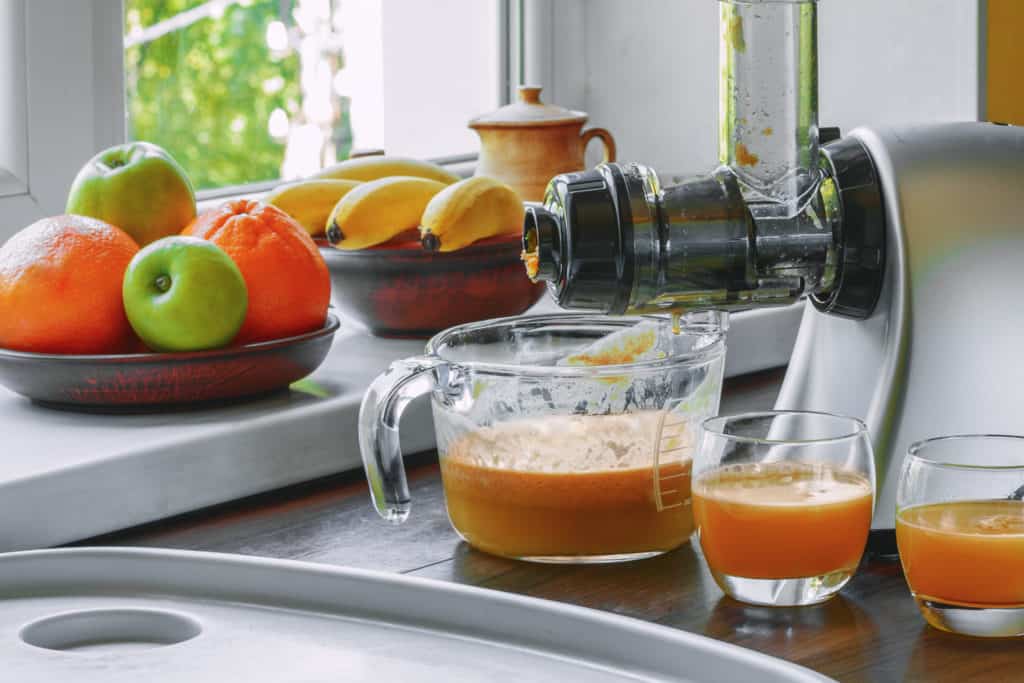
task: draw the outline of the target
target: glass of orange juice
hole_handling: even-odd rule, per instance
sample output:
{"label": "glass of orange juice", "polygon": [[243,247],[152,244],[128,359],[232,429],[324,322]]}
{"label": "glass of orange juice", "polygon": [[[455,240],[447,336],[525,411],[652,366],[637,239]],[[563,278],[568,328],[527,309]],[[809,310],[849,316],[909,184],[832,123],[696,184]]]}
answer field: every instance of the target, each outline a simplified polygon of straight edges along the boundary
{"label": "glass of orange juice", "polygon": [[975,636],[999,637],[1024,635],[1024,447],[1024,436],[964,435],[931,439],[913,444],[902,466],[897,494],[896,535],[905,578],[925,620],[938,629]]}
{"label": "glass of orange juice", "polygon": [[857,419],[822,413],[790,411],[774,411],[710,418],[703,423],[700,446],[692,468],[692,505],[701,547],[715,581],[732,598],[757,605],[786,606],[816,604],[833,596],[849,581],[859,564],[867,539],[873,514],[875,483],[874,458],[866,427]]}

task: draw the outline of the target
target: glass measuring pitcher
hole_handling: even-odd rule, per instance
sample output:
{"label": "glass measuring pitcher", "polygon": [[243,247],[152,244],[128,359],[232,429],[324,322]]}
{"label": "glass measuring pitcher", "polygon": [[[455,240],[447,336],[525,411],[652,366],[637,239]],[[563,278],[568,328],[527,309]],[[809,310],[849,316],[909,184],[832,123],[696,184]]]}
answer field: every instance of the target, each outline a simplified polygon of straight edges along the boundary
{"label": "glass measuring pitcher", "polygon": [[726,313],[704,312],[687,315],[677,333],[668,319],[653,317],[616,318],[570,314],[508,318],[454,327],[430,339],[424,355],[398,361],[374,381],[363,400],[359,420],[359,441],[374,504],[383,518],[400,523],[408,516],[411,504],[399,445],[398,426],[402,411],[414,397],[430,392],[446,507],[453,527],[468,544],[489,553],[521,559],[557,562],[615,561],[654,556],[684,544],[693,530],[690,496],[691,459],[702,419],[717,414],[724,368]]}

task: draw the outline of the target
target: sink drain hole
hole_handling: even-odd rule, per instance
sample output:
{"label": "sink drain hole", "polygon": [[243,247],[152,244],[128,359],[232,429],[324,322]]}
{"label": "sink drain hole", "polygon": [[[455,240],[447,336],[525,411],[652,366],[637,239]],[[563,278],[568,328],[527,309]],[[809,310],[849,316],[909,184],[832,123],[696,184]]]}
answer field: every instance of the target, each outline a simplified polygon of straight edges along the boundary
{"label": "sink drain hole", "polygon": [[147,649],[180,643],[199,635],[202,630],[200,623],[192,617],[168,611],[144,609],[97,609],[67,612],[46,617],[30,623],[22,628],[20,636],[25,643],[41,648],[60,651],[87,652],[105,652]]}

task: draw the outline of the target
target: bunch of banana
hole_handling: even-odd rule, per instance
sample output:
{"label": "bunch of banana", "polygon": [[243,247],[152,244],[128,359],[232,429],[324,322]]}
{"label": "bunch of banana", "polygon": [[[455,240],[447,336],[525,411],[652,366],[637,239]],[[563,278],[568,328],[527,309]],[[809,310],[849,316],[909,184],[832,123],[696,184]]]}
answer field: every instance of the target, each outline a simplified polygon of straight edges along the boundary
{"label": "bunch of banana", "polygon": [[312,236],[322,235],[333,210],[341,198],[361,183],[394,176],[416,177],[433,180],[445,185],[456,182],[459,178],[435,164],[401,157],[373,156],[346,160],[325,169],[311,178],[280,186],[265,197],[264,201],[279,208],[297,221]]}
{"label": "bunch of banana", "polygon": [[292,217],[312,236],[323,234],[328,216],[340,199],[361,183],[353,180],[329,179],[311,179],[287,184],[279,187],[265,197],[264,201],[277,207]]}
{"label": "bunch of banana", "polygon": [[419,177],[398,176],[379,179],[363,183],[343,197],[333,209],[327,221],[326,234],[328,241],[337,248],[347,250],[366,248],[386,241],[404,231],[418,226],[425,209],[432,198],[447,187],[442,182]]}
{"label": "bunch of banana", "polygon": [[524,211],[522,200],[510,187],[492,178],[477,176],[452,184],[435,195],[426,206],[420,222],[421,245],[429,251],[449,252],[459,249],[481,239],[503,234],[518,233],[522,230]]}
{"label": "bunch of banana", "polygon": [[293,217],[313,236],[324,234],[333,246],[346,250],[362,249],[386,242],[402,232],[419,227],[422,247],[431,252],[447,252],[457,250],[484,238],[521,231],[524,209],[521,200],[513,190],[499,181],[483,176],[463,180],[432,163],[400,157],[374,156],[347,160],[325,169],[312,178],[279,187],[267,196],[265,201],[278,207]]}

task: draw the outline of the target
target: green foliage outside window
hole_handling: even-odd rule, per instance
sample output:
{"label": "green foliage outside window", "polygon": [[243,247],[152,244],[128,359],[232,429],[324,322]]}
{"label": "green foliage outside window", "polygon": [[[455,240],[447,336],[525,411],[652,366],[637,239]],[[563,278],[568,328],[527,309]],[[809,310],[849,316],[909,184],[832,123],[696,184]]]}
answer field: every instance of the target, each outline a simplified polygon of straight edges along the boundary
{"label": "green foliage outside window", "polygon": [[[279,178],[285,142],[273,139],[268,130],[268,121],[274,108],[282,108],[291,115],[300,108],[299,59],[293,50],[280,57],[272,56],[264,38],[269,22],[282,19],[281,14],[291,3],[278,0],[251,0],[227,6],[221,15],[208,16],[152,40],[126,48],[125,66],[128,107],[129,139],[146,140],[164,147],[186,168],[197,190]],[[206,3],[201,0],[125,0],[127,34],[133,29],[149,27]]]}

